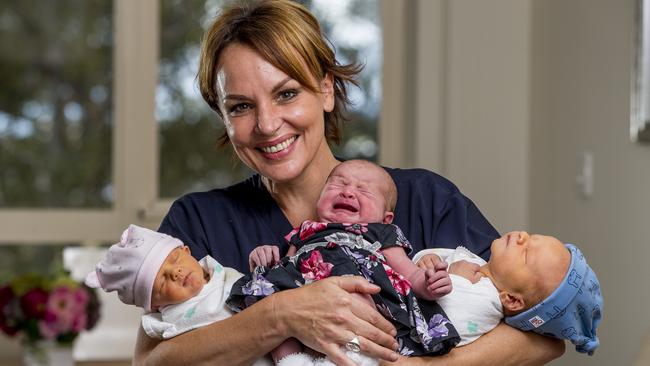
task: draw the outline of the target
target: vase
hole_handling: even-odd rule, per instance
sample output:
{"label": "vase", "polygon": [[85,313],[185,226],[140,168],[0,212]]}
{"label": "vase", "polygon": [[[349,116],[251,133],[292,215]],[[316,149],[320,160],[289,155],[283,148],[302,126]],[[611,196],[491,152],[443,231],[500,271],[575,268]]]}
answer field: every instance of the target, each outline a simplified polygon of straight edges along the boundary
{"label": "vase", "polygon": [[61,344],[50,341],[38,341],[40,342],[30,343],[23,346],[23,366],[74,366],[73,355],[73,349],[72,344]]}

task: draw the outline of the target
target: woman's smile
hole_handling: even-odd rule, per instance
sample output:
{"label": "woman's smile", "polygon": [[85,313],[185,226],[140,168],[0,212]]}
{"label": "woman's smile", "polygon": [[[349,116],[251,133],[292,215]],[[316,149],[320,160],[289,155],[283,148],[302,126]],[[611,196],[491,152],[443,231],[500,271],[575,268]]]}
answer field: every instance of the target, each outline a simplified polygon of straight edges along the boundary
{"label": "woman's smile", "polygon": [[[278,159],[283,157],[287,155],[290,151],[293,146],[293,144],[298,137],[299,136],[295,135],[288,138],[283,138],[274,140],[274,141],[263,144],[257,148],[257,149],[263,153],[266,158],[271,159]],[[276,141],[280,140],[280,142]]]}

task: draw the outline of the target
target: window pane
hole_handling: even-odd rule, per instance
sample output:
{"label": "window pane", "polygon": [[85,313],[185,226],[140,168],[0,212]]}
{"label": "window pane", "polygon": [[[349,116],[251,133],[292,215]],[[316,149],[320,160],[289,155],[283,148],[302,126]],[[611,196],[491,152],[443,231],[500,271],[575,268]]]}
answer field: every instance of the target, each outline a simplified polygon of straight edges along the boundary
{"label": "window pane", "polygon": [[155,112],[160,132],[160,197],[177,197],[186,192],[209,189],[238,181],[250,174],[243,164],[236,164],[237,160],[230,149],[218,149],[216,143],[217,139],[222,130],[222,123],[217,114],[210,109],[201,97],[196,80],[200,50],[200,41],[204,31],[222,4],[220,0],[161,0],[161,31],[159,78],[156,99],[156,108]]}
{"label": "window pane", "polygon": [[344,129],[344,138],[340,146],[334,149],[336,155],[347,159],[358,158],[376,161],[378,152],[377,124],[381,105],[382,86],[381,81],[383,59],[382,54],[383,41],[382,36],[380,1],[374,0],[312,0],[303,2],[309,6],[320,21],[324,32],[335,48],[338,61],[344,64],[355,61],[363,64],[364,68],[359,76],[359,88],[353,86],[349,87],[349,94],[353,104],[348,115],[349,120]]}
{"label": "window pane", "polygon": [[49,1],[27,0],[5,0],[0,3],[0,69],[0,167],[0,207],[107,207],[112,203],[111,186],[111,111],[112,1],[98,0],[67,0]]}
{"label": "window pane", "polygon": [[[195,79],[198,65],[201,38],[205,28],[209,25],[224,0],[161,0],[161,53],[159,79],[156,101],[156,115],[160,132],[160,196],[165,197],[177,197],[189,191],[205,190],[234,183],[249,175],[250,171],[237,161],[230,149],[221,150],[216,148],[216,141],[222,130],[222,122],[201,98]],[[374,0],[314,0],[304,2],[321,21],[325,32],[336,48],[340,62],[356,60],[366,65],[360,77],[361,88],[350,87],[350,95],[355,105],[349,112],[350,122],[345,126],[343,143],[335,149],[336,155],[345,158],[362,158],[377,160],[377,124],[381,100],[382,45],[379,2]]]}

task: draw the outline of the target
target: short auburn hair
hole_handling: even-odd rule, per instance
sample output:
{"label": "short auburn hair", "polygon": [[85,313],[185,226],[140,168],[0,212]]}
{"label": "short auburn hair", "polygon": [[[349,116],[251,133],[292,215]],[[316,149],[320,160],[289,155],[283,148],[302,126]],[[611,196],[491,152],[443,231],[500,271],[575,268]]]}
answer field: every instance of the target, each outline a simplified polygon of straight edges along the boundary
{"label": "short auburn hair", "polygon": [[[350,102],[347,91],[347,82],[357,85],[356,77],[363,67],[359,63],[339,64],[328,41],[322,33],[318,20],[301,4],[288,0],[258,0],[234,3],[224,8],[203,36],[198,75],[198,82],[202,97],[223,119],[223,115],[219,107],[219,97],[216,85],[217,68],[221,54],[228,45],[236,43],[250,47],[268,62],[294,79],[313,93],[320,93],[319,84],[313,82],[322,80],[328,75],[332,77],[335,100],[334,109],[330,112],[324,112],[325,129],[324,133],[328,142],[339,144],[341,139],[341,124],[346,120],[343,114]],[[227,144],[229,139],[225,131],[219,139],[221,145]]]}

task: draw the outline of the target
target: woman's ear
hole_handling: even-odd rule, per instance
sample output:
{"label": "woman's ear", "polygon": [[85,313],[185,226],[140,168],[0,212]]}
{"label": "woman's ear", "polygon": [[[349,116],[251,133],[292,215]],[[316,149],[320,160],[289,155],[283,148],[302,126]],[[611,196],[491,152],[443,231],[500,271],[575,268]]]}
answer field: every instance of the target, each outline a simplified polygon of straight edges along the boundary
{"label": "woman's ear", "polygon": [[333,78],[331,74],[327,73],[321,82],[321,92],[323,99],[323,108],[325,112],[330,112],[334,109],[335,101],[333,82]]}
{"label": "woman's ear", "polygon": [[525,307],[525,303],[522,295],[508,292],[506,291],[501,291],[499,294],[500,300],[505,310],[505,314],[514,314],[522,311]]}
{"label": "woman's ear", "polygon": [[384,214],[384,218],[383,223],[386,224],[391,224],[394,218],[394,213],[390,211],[386,211]]}

